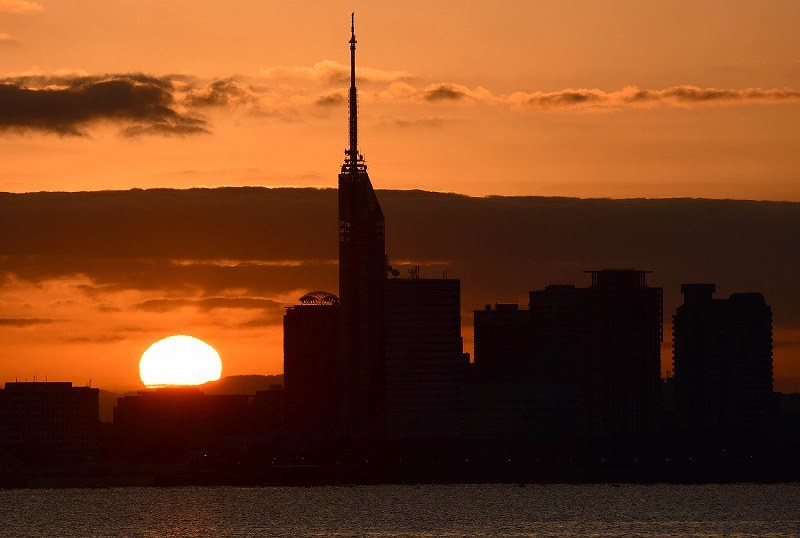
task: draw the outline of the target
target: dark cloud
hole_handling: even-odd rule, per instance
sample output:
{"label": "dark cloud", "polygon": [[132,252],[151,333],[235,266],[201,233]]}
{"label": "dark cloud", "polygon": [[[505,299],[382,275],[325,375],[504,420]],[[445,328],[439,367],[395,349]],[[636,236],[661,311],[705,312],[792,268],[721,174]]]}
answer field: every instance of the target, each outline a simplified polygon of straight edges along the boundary
{"label": "dark cloud", "polygon": [[451,119],[433,116],[434,117],[412,118],[391,118],[385,121],[384,124],[396,127],[405,128],[419,127],[438,128],[442,127],[454,121]]}
{"label": "dark cloud", "polygon": [[512,104],[522,102],[535,108],[548,109],[561,109],[595,107],[604,108],[616,108],[628,106],[664,105],[679,106],[764,104],[795,102],[800,101],[800,90],[789,88],[773,88],[769,89],[757,88],[731,89],[703,88],[686,85],[681,85],[659,90],[641,89],[636,86],[629,86],[617,91],[606,91],[598,89],[566,89],[554,92],[513,93],[507,100]]}
{"label": "dark cloud", "polygon": [[266,313],[250,320],[239,323],[236,327],[240,329],[260,329],[268,326],[281,325],[283,322],[283,308],[281,311],[277,311]]}
{"label": "dark cloud", "polygon": [[444,83],[431,85],[423,91],[422,95],[423,99],[433,102],[438,101],[455,101],[462,100],[470,96],[465,88],[454,84]]}
{"label": "dark cloud", "polygon": [[214,81],[202,87],[189,90],[184,98],[183,102],[186,106],[199,108],[204,107],[223,107],[252,104],[256,102],[256,96],[250,86],[232,78],[228,78]]}
{"label": "dark cloud", "polygon": [[269,299],[249,297],[206,297],[202,298],[169,298],[151,299],[143,302],[137,305],[139,309],[154,312],[165,312],[188,306],[196,308],[201,311],[207,311],[219,309],[250,309],[265,310],[282,311],[283,305],[275,301]]}
{"label": "dark cloud", "polygon": [[0,258],[0,283],[11,276],[33,283],[62,278],[74,278],[82,275],[90,279],[92,284],[77,285],[80,291],[100,301],[104,293],[131,290],[171,292],[186,296],[202,295],[211,297],[234,290],[245,290],[249,295],[258,296],[283,294],[298,289],[314,288],[316,284],[330,288],[337,285],[337,265],[311,260],[301,265],[218,264],[214,263],[190,264],[177,263],[170,259],[104,258],[61,256],[25,256]]}
{"label": "dark cloud", "polygon": [[59,320],[42,318],[0,318],[0,327],[4,327],[23,328],[38,325],[49,324],[61,321]]}
{"label": "dark cloud", "polygon": [[609,98],[607,94],[594,90],[574,90],[569,89],[556,92],[544,93],[533,96],[528,101],[529,104],[545,107],[569,107],[583,105],[602,103],[608,102]]}
{"label": "dark cloud", "polygon": [[139,74],[126,75],[92,76],[29,76],[0,79],[0,130],[11,131],[37,131],[74,136],[85,135],[87,127],[98,122],[110,122],[123,124],[123,135],[130,136],[149,134],[185,135],[208,132],[203,119],[178,111],[171,89],[171,83],[166,80]]}
{"label": "dark cloud", "polygon": [[61,338],[61,341],[68,343],[91,344],[103,344],[114,343],[126,340],[127,336],[120,334],[101,334],[99,335],[69,336]]}
{"label": "dark cloud", "polygon": [[[492,301],[523,300],[527,291],[554,282],[587,283],[583,270],[626,265],[655,271],[651,281],[665,287],[667,314],[678,304],[680,282],[717,281],[721,294],[744,290],[762,290],[776,310],[776,323],[800,322],[800,267],[799,203],[680,199],[654,200],[617,200],[526,197],[493,197],[481,198],[416,191],[378,191],[387,220],[387,247],[394,260],[446,260],[450,276],[462,278],[464,307],[466,311]],[[128,289],[176,291],[187,296],[228,296],[227,290],[242,290],[249,297],[271,297],[296,290],[324,288],[336,292],[338,268],[329,261],[337,257],[336,190],[224,188],[210,189],[64,193],[0,194],[0,229],[15,231],[0,235],[0,274],[33,282],[85,274],[93,283],[85,289],[90,293]],[[424,269],[435,277],[445,266]]]}
{"label": "dark cloud", "polygon": [[[664,288],[665,340],[669,341],[669,319],[681,300],[681,282],[716,282],[719,298],[740,291],[761,291],[772,306],[776,330],[784,331],[775,346],[777,362],[796,354],[793,332],[800,331],[800,238],[800,203],[694,199],[628,200],[521,197],[474,197],[419,191],[377,191],[387,219],[387,250],[403,275],[408,264],[423,264],[422,276],[439,277],[445,269],[451,278],[461,278],[464,328],[469,331],[472,310],[497,301],[527,303],[527,292],[555,282],[589,286],[590,280],[583,270],[611,267],[632,267],[654,271],[648,281]],[[280,324],[281,305],[273,299],[320,288],[337,293],[337,203],[334,189],[221,188],[180,190],[161,189],[106,192],[0,194],[0,263],[0,286],[11,292],[19,282],[37,285],[51,280],[85,278],[79,288],[97,305],[109,304],[108,292],[135,290],[150,298],[139,308],[165,313],[185,305],[205,311],[234,307],[253,316],[232,321],[229,328],[252,329]],[[0,325],[21,326],[31,322],[7,321]]]}
{"label": "dark cloud", "polygon": [[327,107],[334,107],[343,105],[346,101],[345,96],[340,93],[332,93],[318,97],[314,101],[315,106]]}
{"label": "dark cloud", "polygon": [[789,88],[780,88],[764,89],[760,88],[730,89],[701,88],[685,85],[661,90],[641,90],[635,88],[624,96],[624,100],[628,102],[652,102],[671,101],[682,104],[699,104],[751,102],[787,102],[800,100],[800,91]]}

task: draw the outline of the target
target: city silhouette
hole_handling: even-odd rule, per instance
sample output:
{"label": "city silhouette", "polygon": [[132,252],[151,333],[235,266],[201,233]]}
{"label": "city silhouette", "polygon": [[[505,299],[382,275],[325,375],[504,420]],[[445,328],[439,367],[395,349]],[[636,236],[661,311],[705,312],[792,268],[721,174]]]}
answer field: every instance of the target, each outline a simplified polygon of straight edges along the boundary
{"label": "city silhouette", "polygon": [[[140,302],[140,309],[149,313],[196,305],[201,312],[229,307],[233,301],[264,313],[268,320],[247,321],[250,329],[283,322],[283,377],[259,381],[263,386],[212,392],[213,385],[158,387],[127,393],[114,399],[111,421],[101,421],[102,389],[74,382],[8,379],[0,393],[0,486],[291,484],[531,482],[634,482],[795,481],[800,479],[800,394],[774,391],[772,298],[757,287],[715,298],[716,286],[708,278],[726,279],[726,273],[692,275],[687,261],[674,259],[675,273],[688,279],[666,290],[657,283],[678,277],[628,263],[642,258],[631,244],[595,245],[618,265],[595,265],[600,258],[586,249],[586,259],[551,270],[544,288],[534,289],[543,278],[531,279],[505,260],[469,258],[469,247],[461,266],[475,264],[478,279],[485,267],[494,265],[518,287],[513,301],[501,302],[489,295],[465,305],[461,292],[474,282],[449,276],[454,273],[429,245],[412,260],[391,258],[396,228],[414,226],[401,248],[412,252],[429,227],[444,226],[460,212],[445,206],[438,222],[395,222],[385,216],[381,201],[397,206],[392,194],[374,190],[359,143],[355,20],[351,18],[348,106],[348,143],[338,177],[336,222],[329,210],[320,221],[304,216],[302,192],[283,217],[290,227],[292,217],[320,230],[324,247],[303,235],[300,222],[285,251],[318,250],[330,253],[338,240],[338,263],[317,262],[324,268],[304,276],[305,291],[293,303],[284,305],[261,298],[188,299],[172,296]],[[461,233],[466,246],[514,209],[501,208]],[[561,249],[584,223],[565,219],[550,228],[554,249]],[[242,282],[225,282],[225,272],[203,266],[202,281],[215,291],[242,287]],[[672,318],[672,369],[663,373],[664,320]],[[189,272],[197,264],[182,252],[169,255],[172,270]],[[471,310],[472,352],[467,351],[462,330],[464,308]],[[408,215],[437,197],[411,191]],[[696,209],[702,201],[676,201],[665,213],[680,216],[681,203]],[[233,254],[242,250],[227,229],[219,235]],[[250,219],[237,223],[235,211],[223,218],[244,235]],[[521,230],[518,237],[505,237],[521,249],[534,249]],[[665,295],[674,296],[683,294],[681,306],[665,311]],[[261,263],[276,274],[294,261],[289,256],[283,265]],[[201,127],[185,118],[177,123],[185,129]],[[586,211],[603,215],[601,200]],[[99,265],[99,273],[116,259],[111,255]],[[635,206],[627,222],[646,211]],[[86,229],[102,228],[102,224],[88,219]],[[129,266],[130,279],[145,272]],[[652,237],[641,250],[657,249]],[[215,233],[204,220],[197,227]],[[40,269],[20,266],[19,274]],[[115,305],[102,305],[111,314]]]}

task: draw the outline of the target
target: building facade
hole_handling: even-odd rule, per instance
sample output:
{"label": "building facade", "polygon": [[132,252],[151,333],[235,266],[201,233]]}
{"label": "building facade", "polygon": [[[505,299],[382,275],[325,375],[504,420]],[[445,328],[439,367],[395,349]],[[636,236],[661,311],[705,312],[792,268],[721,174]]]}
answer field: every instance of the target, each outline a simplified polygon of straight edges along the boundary
{"label": "building facade", "polygon": [[338,179],[340,332],[339,383],[341,388],[339,402],[339,421],[342,434],[356,438],[379,438],[385,436],[385,286],[386,276],[385,227],[383,213],[367,172],[367,167],[358,149],[357,120],[358,104],[357,99],[355,57],[356,43],[354,28],[351,27],[351,83],[349,95],[349,146]]}
{"label": "building facade", "polygon": [[534,381],[559,397],[562,403],[553,407],[548,422],[561,425],[562,435],[601,439],[625,444],[648,436],[659,430],[661,398],[660,353],[662,338],[662,289],[646,285],[646,272],[632,269],[606,269],[588,272],[592,275],[592,286],[583,288],[570,285],[552,285],[530,293],[531,352],[531,376]]}
{"label": "building facade", "polygon": [[772,337],[772,311],[760,293],[734,293],[727,299],[714,299],[715,284],[685,284],[680,287],[685,299],[673,317],[673,349],[675,393],[679,427],[699,435],[744,436],[766,431],[774,412]]}
{"label": "building facade", "polygon": [[579,368],[581,403],[586,419],[584,429],[590,436],[623,442],[640,439],[657,432],[659,428],[661,389],[660,362],[663,333],[663,289],[646,285],[646,271],[627,269],[605,269],[589,272],[592,276],[592,287],[579,289],[579,325],[581,334],[579,354]]}
{"label": "building facade", "polygon": [[338,376],[340,323],[339,301],[335,295],[325,292],[312,292],[302,297],[299,305],[288,307],[284,316],[284,366],[285,426],[288,433],[306,435],[334,435],[338,426],[339,380]]}
{"label": "building facade", "polygon": [[460,281],[455,279],[390,279],[386,281],[386,380],[387,402],[387,436],[393,439],[453,438],[459,435],[460,386],[467,366],[463,353],[460,326]]}
{"label": "building facade", "polygon": [[227,395],[207,395],[195,387],[168,387],[151,390],[140,391],[135,395],[120,397],[114,410],[114,429],[115,441],[120,453],[131,462],[180,461],[193,453],[216,451],[221,449],[224,438],[265,433],[265,425],[259,420],[254,396],[241,394]]}
{"label": "building facade", "polygon": [[499,303],[493,306],[488,305],[482,310],[474,310],[474,357],[476,377],[478,382],[518,382],[530,380],[532,373],[531,340],[531,324],[528,310],[519,308],[519,304]]}
{"label": "building facade", "polygon": [[71,382],[8,382],[0,392],[0,445],[17,446],[46,460],[79,460],[95,455],[98,448],[100,423],[99,414],[99,389],[87,387],[73,387]]}

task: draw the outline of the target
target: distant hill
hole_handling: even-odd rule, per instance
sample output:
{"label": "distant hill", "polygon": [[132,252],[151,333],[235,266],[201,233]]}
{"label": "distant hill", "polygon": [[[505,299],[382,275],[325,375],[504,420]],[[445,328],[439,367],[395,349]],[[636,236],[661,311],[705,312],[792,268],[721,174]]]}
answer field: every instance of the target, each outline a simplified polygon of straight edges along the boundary
{"label": "distant hill", "polygon": [[271,385],[278,385],[283,386],[283,374],[276,375],[242,375],[226,376],[217,381],[209,382],[198,387],[206,394],[255,394],[255,392],[269,390]]}
{"label": "distant hill", "polygon": [[[283,386],[283,374],[276,375],[244,375],[226,376],[217,381],[209,382],[198,387],[203,393],[216,395],[223,394],[254,394],[258,391],[269,390],[271,386],[276,385]],[[100,418],[102,422],[113,423],[113,410],[119,398],[130,395],[136,395],[136,390],[124,393],[117,393],[100,389]]]}
{"label": "distant hill", "polygon": [[[99,394],[100,406],[100,420],[103,422],[109,423],[113,422],[113,409],[116,405],[118,398],[119,398],[125,395],[123,394],[112,392],[101,389]],[[135,394],[134,392],[125,394]]]}

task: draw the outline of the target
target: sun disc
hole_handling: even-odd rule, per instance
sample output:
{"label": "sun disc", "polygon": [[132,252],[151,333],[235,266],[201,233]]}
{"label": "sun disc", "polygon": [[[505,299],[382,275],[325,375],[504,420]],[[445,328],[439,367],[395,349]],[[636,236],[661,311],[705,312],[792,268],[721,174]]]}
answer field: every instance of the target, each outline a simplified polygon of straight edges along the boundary
{"label": "sun disc", "polygon": [[150,388],[166,386],[196,385],[221,379],[222,363],[220,356],[214,348],[199,339],[184,335],[177,335],[165,338],[151,345],[142,355],[139,366],[141,379],[144,385]]}

